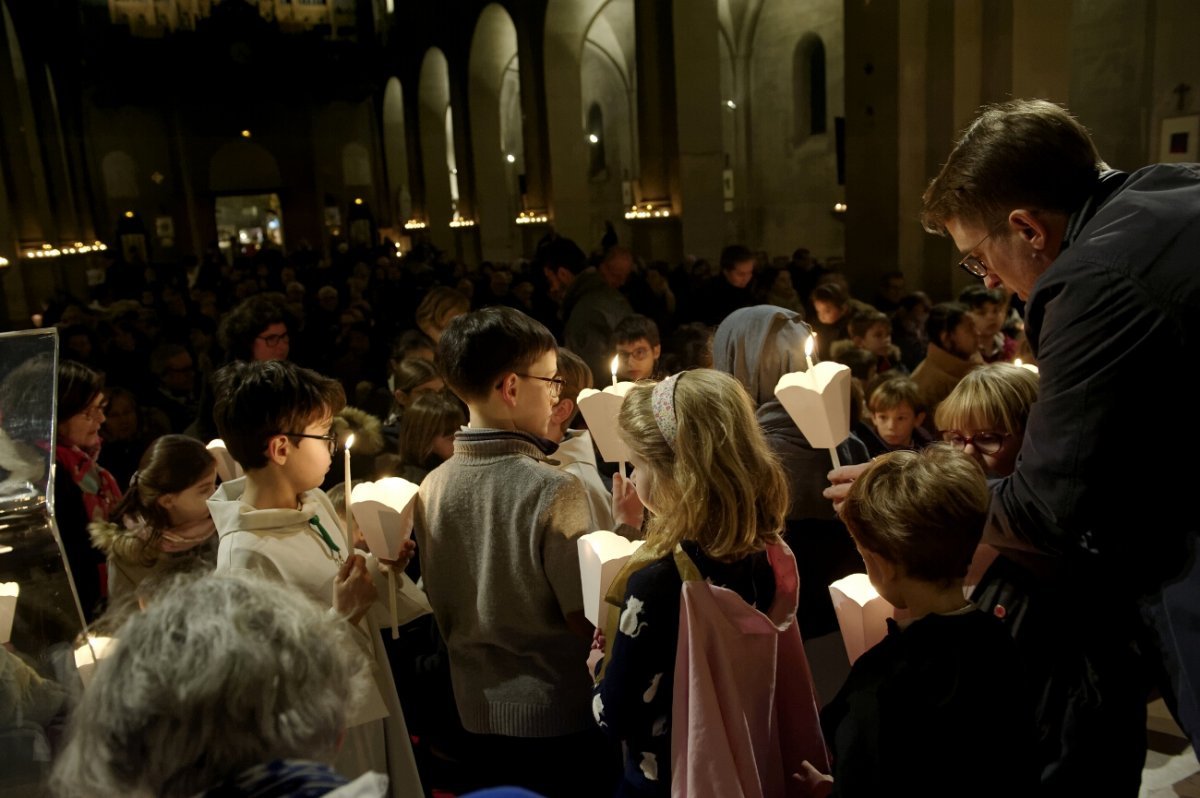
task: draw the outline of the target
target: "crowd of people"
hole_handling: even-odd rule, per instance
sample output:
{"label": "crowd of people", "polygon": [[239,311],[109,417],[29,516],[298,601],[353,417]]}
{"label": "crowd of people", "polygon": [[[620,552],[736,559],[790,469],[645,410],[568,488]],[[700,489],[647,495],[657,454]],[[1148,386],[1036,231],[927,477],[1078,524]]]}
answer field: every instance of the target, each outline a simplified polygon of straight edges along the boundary
{"label": "crowd of people", "polygon": [[[515,785],[549,796],[981,794],[1136,795],[1145,751],[1145,702],[1154,688],[1197,740],[1195,621],[1200,608],[1195,522],[1164,510],[1135,511],[1123,474],[1155,451],[1162,508],[1185,496],[1187,461],[1115,425],[1144,400],[1140,375],[1166,366],[1195,336],[1200,284],[1194,273],[1199,179],[1193,167],[1155,166],[1128,176],[1107,169],[1079,122],[1051,103],[1020,101],[988,109],[969,127],[925,197],[924,225],[958,244],[963,267],[982,281],[939,304],[889,272],[868,302],[853,296],[843,270],[802,250],[776,261],[734,244],[716,262],[647,263],[612,239],[590,254],[568,239],[548,235],[527,262],[466,268],[422,247],[400,259],[391,249],[195,260],[174,268],[114,262],[89,302],[55,301],[43,313],[59,330],[55,508],[66,555],[87,620],[121,618],[118,653],[97,671],[59,757],[54,785],[62,793],[417,795]],[[856,661],[836,695],[817,695],[802,643],[838,630],[828,584],[860,571],[899,612],[885,639]],[[851,430],[831,475],[829,451],[812,447],[773,393],[782,375],[806,369],[805,346],[815,339],[816,358],[844,363],[852,371]],[[365,479],[400,476],[420,485],[412,536],[394,560],[372,556],[345,512],[335,457],[353,432],[353,474]],[[577,538],[601,528],[644,542],[612,584],[598,625],[584,618]],[[618,421],[633,473],[601,461],[577,410],[581,390],[630,379]],[[219,438],[243,475],[221,480],[208,441]],[[1132,532],[1153,527],[1153,546]],[[399,620],[398,640],[379,632]]]}

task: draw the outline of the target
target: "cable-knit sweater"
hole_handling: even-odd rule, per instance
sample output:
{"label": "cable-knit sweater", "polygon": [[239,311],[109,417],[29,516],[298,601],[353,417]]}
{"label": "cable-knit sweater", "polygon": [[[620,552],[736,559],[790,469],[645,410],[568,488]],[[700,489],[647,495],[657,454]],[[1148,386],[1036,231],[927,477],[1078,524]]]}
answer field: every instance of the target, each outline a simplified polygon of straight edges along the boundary
{"label": "cable-knit sweater", "polygon": [[523,433],[486,429],[465,429],[455,435],[455,455],[429,474],[421,486],[414,520],[425,588],[447,647],[456,702],[464,726],[469,732],[520,737],[563,736],[587,730],[593,725],[590,713],[591,686],[584,667],[590,642],[569,631],[566,615],[583,611],[576,538],[588,530],[590,517],[584,491],[577,479],[545,461],[554,444]]}

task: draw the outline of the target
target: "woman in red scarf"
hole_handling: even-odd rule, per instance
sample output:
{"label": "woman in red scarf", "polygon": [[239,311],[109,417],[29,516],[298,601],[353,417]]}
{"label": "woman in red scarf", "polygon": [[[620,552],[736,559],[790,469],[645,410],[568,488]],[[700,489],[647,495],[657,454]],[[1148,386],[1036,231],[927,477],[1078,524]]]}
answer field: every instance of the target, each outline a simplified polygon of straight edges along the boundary
{"label": "woman in red scarf", "polygon": [[64,550],[86,619],[90,622],[98,613],[106,584],[104,556],[91,546],[87,525],[94,521],[107,521],[121,498],[121,492],[113,476],[96,462],[102,442],[98,431],[105,418],[105,400],[102,375],[74,361],[61,361],[58,366],[57,389],[57,439],[55,449],[56,467],[54,485],[55,516]]}

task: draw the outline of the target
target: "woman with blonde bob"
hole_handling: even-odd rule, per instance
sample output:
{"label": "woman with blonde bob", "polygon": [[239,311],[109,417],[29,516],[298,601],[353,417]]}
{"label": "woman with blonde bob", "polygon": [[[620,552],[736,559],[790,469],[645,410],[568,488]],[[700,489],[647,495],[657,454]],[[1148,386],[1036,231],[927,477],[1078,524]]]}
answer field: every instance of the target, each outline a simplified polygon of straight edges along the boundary
{"label": "woman with blonde bob", "polygon": [[[617,795],[669,795],[674,788],[692,796],[733,794],[735,780],[757,771],[760,794],[782,794],[785,776],[778,765],[794,751],[807,750],[824,760],[808,673],[795,620],[798,581],[795,560],[779,536],[789,506],[786,481],[756,422],[750,398],[737,380],[722,372],[702,369],[676,374],[658,383],[640,383],[626,395],[619,417],[620,435],[630,448],[631,479],[614,478],[615,520],[641,527],[644,506],[650,513],[643,545],[609,591],[609,601],[622,594],[621,611],[604,636],[597,634],[597,649],[588,660],[598,678],[592,708],[598,724],[625,745],[624,777]],[[754,729],[753,717],[723,738],[712,729],[723,725],[708,713],[719,704],[736,713],[748,705],[770,705],[773,696],[795,698],[790,679],[808,696],[808,712],[801,724],[811,730],[807,740],[792,741],[783,753]],[[732,633],[736,639],[706,645],[702,655],[684,641]],[[686,700],[675,706],[678,672],[687,672]],[[776,657],[785,649],[800,656],[776,670]],[[688,733],[699,728],[709,729],[701,746]],[[610,642],[611,648],[603,659],[599,649]]]}
{"label": "woman with blonde bob", "polygon": [[365,696],[370,664],[348,638],[354,632],[339,614],[326,611],[293,589],[248,574],[183,577],[158,592],[145,611],[134,615],[118,630],[116,648],[99,665],[72,718],[68,742],[54,768],[51,785],[58,796],[197,796],[286,795],[381,796],[386,793],[387,776],[370,772],[349,783],[329,767],[355,704]]}

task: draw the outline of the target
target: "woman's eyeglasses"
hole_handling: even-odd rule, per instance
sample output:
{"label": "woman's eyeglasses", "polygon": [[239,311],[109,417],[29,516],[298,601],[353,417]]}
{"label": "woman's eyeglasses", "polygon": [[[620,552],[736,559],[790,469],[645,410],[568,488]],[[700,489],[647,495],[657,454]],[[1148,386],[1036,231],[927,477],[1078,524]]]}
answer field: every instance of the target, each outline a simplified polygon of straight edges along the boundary
{"label": "woman's eyeglasses", "polygon": [[971,445],[982,454],[993,455],[999,452],[1007,438],[1011,437],[1011,433],[991,432],[980,432],[970,436],[965,436],[955,431],[945,431],[943,435],[943,440],[959,450],[965,449],[967,445]]}
{"label": "woman's eyeglasses", "polygon": [[266,346],[272,348],[276,347],[282,342],[290,342],[290,337],[289,333],[283,333],[281,334],[273,334],[256,336],[256,339],[263,341]]}

